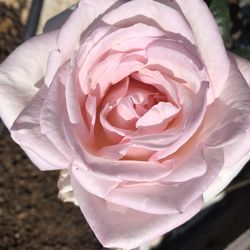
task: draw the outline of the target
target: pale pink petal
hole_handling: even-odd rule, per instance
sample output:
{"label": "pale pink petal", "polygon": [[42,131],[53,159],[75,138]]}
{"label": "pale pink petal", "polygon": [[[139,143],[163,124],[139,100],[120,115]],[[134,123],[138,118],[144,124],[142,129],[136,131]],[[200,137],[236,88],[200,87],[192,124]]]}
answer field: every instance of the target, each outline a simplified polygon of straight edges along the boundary
{"label": "pale pink petal", "polygon": [[[177,152],[173,157],[167,160],[167,162],[171,159],[172,159],[174,167],[170,174],[166,177],[165,177],[160,181],[167,182],[182,182],[190,180],[201,176],[205,174],[207,170],[207,166],[204,161],[202,154],[200,151],[191,146],[192,148],[184,146],[185,149],[181,152]],[[185,151],[189,149],[189,152]]]}
{"label": "pale pink petal", "polygon": [[[214,183],[209,188],[204,195],[206,200],[210,200],[225,188],[244,166],[249,159],[250,155],[250,89],[247,83],[233,63],[231,63],[230,74],[224,86],[224,89],[220,98],[225,102],[224,108],[228,108],[223,111],[224,119],[221,120],[221,112],[220,113],[219,127],[223,133],[211,135],[210,142],[217,141],[217,147],[223,146],[225,161],[223,168]],[[238,65],[242,71],[244,78],[248,76],[246,69],[249,66],[238,59]],[[220,111],[215,107],[213,113],[216,118],[216,112]],[[222,125],[224,125],[229,124],[224,129]],[[223,140],[219,138],[223,135]],[[228,113],[228,116],[224,115]]]}
{"label": "pale pink petal", "polygon": [[139,51],[124,53],[118,53],[111,50],[110,55],[106,55],[104,59],[94,65],[90,70],[88,79],[92,89],[95,89],[97,84],[99,88],[100,98],[104,96],[110,86],[115,84],[121,81],[134,72],[139,70],[144,67],[147,61],[145,57],[145,51]]}
{"label": "pale pink petal", "polygon": [[116,44],[111,48],[115,51],[124,52],[130,51],[139,50],[143,48],[146,48],[149,44],[157,39],[159,39],[159,37],[155,37],[145,36],[143,37],[135,37],[128,39],[126,39],[122,41],[117,44]]}
{"label": "pale pink petal", "polygon": [[156,132],[160,132],[164,129],[165,129],[168,124],[174,117],[178,112],[180,110],[169,102],[159,102],[158,104],[153,106],[150,110],[141,117],[140,117],[136,123],[136,128],[144,130],[149,133]]}
{"label": "pale pink petal", "polygon": [[[210,201],[228,186],[232,180],[236,177],[250,159],[250,153],[248,153],[235,164],[233,166],[227,167],[223,167],[216,178],[206,191],[204,192],[203,196],[206,203]],[[250,136],[248,136],[247,138],[248,142],[250,140]]]}
{"label": "pale pink petal", "polygon": [[93,89],[95,88],[97,84],[99,84],[100,92],[100,96],[102,97],[107,90],[110,85],[111,85],[111,81],[110,80],[113,74],[110,74],[110,72],[115,72],[115,70],[121,59],[124,54],[125,53],[115,53],[115,52],[108,55],[106,55],[104,59],[92,66],[91,70],[89,72],[89,77],[91,80],[91,88]]}
{"label": "pale pink petal", "polygon": [[138,71],[144,67],[146,67],[145,66],[147,62],[146,55],[144,50],[140,50],[142,51],[137,51],[133,53],[129,53],[121,59],[121,60],[119,64],[115,70],[115,74],[111,74],[112,76],[112,83],[114,83],[118,82],[124,78],[128,76],[134,72]]}
{"label": "pale pink petal", "polygon": [[[250,89],[246,81],[238,70],[233,63],[231,63],[230,72],[228,79],[225,83],[224,88],[219,100],[222,102],[220,105],[211,106],[210,117],[213,115],[212,125],[207,125],[216,128],[211,131],[216,131],[221,129],[221,133],[210,134],[210,138],[207,142],[217,147],[224,146],[225,160],[227,167],[235,164],[242,159],[245,155],[249,153],[250,149],[250,140],[248,144],[245,138],[249,137],[250,131]],[[222,114],[221,110],[223,110],[223,116]],[[219,119],[215,119],[216,116]],[[207,120],[209,121],[209,117]]]}
{"label": "pale pink petal", "polygon": [[223,90],[220,96],[220,100],[221,99],[228,105],[233,108],[235,108],[241,110],[247,114],[245,115],[249,115],[250,111],[250,88],[247,81],[243,76],[238,68],[234,58],[230,57],[231,61],[230,66],[230,73],[227,78],[223,87]]}
{"label": "pale pink petal", "polygon": [[[85,35],[96,22],[98,22],[106,11],[111,10],[124,3],[117,0],[108,0],[97,3],[93,0],[81,0],[76,8],[76,6],[66,11],[53,20],[51,20],[46,29],[49,30],[59,26],[60,30],[57,40],[57,49],[60,54],[61,55],[52,53],[49,58],[49,62],[57,62],[52,68],[48,68],[48,72],[46,75],[46,83],[49,85],[54,76],[53,73],[55,73],[62,64],[68,60],[69,60],[75,49],[79,48],[81,38]],[[57,58],[52,58],[55,56]],[[68,17],[67,19],[64,17]]]}
{"label": "pale pink petal", "polygon": [[[226,104],[219,99],[216,100],[216,101],[207,107],[207,111],[202,124],[200,132],[200,142],[210,147],[216,148],[226,148],[226,146],[234,144],[239,142],[241,136],[246,134],[249,129],[249,118],[250,118],[248,114],[230,106]],[[245,148],[243,151],[249,149]]]}
{"label": "pale pink petal", "polygon": [[[129,145],[129,147],[125,157],[124,156],[123,160],[131,160],[131,159],[139,161],[147,161],[151,157],[154,152],[147,149],[136,147]],[[172,169],[172,165],[170,168]],[[166,166],[169,167],[169,165]]]}
{"label": "pale pink petal", "polygon": [[128,160],[124,161],[117,161],[100,158],[96,157],[92,157],[89,155],[87,155],[84,161],[89,168],[89,170],[93,172],[98,175],[105,177],[109,179],[129,181],[140,181],[138,182],[147,181],[153,181],[164,177],[169,174],[169,170],[172,166],[166,167],[162,167],[162,165],[150,162]]}
{"label": "pale pink petal", "polygon": [[96,20],[96,19],[113,5],[118,1],[116,0],[108,0],[96,3],[98,2],[91,0],[82,0],[76,9],[63,25],[60,31],[58,38],[58,48],[62,54],[63,53],[65,58],[69,58],[73,51],[80,41],[80,37],[84,31],[88,28],[90,24]]}
{"label": "pale pink petal", "polygon": [[171,74],[170,76],[175,78],[180,79],[193,89],[194,92],[198,92],[202,81],[207,81],[208,79],[205,70],[204,72],[204,67],[200,59],[197,55],[197,51],[193,49],[192,51],[187,49],[184,44],[180,43],[176,41],[170,41],[163,39],[159,39],[149,44],[146,50],[146,54],[148,58],[148,64],[151,65],[157,64],[167,69]]}
{"label": "pale pink petal", "polygon": [[[160,164],[155,163],[146,161],[135,161],[131,160],[123,161],[106,159],[93,155],[93,152],[89,153],[87,146],[88,142],[82,132],[82,124],[73,124],[66,121],[64,125],[65,125],[65,135],[69,144],[74,149],[75,155],[75,164],[81,166],[86,167],[87,165],[89,171],[97,175],[106,179],[110,180],[141,181],[151,181],[159,179],[165,177],[169,172],[169,168],[172,166],[164,167]],[[143,171],[143,175],[141,174]]]}
{"label": "pale pink petal", "polygon": [[[43,100],[47,91],[46,87],[42,87],[39,91],[31,101],[21,113],[16,120],[10,130],[12,138],[22,147],[26,150],[28,149],[27,153],[28,153],[37,165],[37,166],[43,170],[50,170],[67,168],[69,166],[70,162],[56,147],[46,136],[41,133],[40,122],[40,112],[42,105]],[[29,152],[33,152],[30,155]]]}
{"label": "pale pink petal", "polygon": [[109,116],[109,120],[114,126],[125,129],[134,130],[135,128],[135,123],[139,117],[134,108],[134,104],[129,96],[127,96],[121,100],[114,109],[110,112]]}
{"label": "pale pink petal", "polygon": [[[173,179],[167,177],[162,180],[156,181],[158,182],[131,184],[127,183],[116,188],[109,193],[106,198],[107,200],[116,204],[149,213],[158,214],[174,213],[183,211],[194,201],[203,194],[203,193],[215,179],[223,165],[223,154],[222,150],[213,149],[213,150],[206,148],[203,150],[196,150],[192,156],[197,161],[195,162],[190,156],[181,163],[186,165],[187,167],[193,163],[197,163],[196,164],[196,168],[202,168],[202,172],[196,175],[191,176],[190,173],[186,172],[189,176],[184,177],[183,180],[187,179],[187,181],[181,182],[174,182],[175,175]],[[171,172],[175,171],[173,168]]]}
{"label": "pale pink petal", "polygon": [[113,107],[111,106],[107,103],[105,107],[101,110],[100,115],[100,122],[105,133],[108,138],[115,143],[118,143],[123,137],[132,133],[133,131],[134,130],[125,129],[117,127],[110,123],[108,119],[107,118],[108,115],[111,111]]}
{"label": "pale pink petal", "polygon": [[[183,192],[184,188],[177,184],[173,184],[169,186],[156,183],[141,183],[143,184],[122,185],[116,188],[109,193],[105,199],[116,204],[138,210],[144,212],[154,214],[170,214],[183,212],[184,209],[183,204],[183,194],[188,192]],[[198,195],[201,196],[202,192]]]}
{"label": "pale pink petal", "polygon": [[67,113],[69,117],[70,122],[74,124],[78,123],[82,123],[83,125],[83,130],[87,139],[87,130],[86,125],[83,121],[83,119],[81,111],[81,106],[83,106],[84,96],[80,89],[78,78],[78,69],[76,65],[76,58],[72,56],[72,59],[67,66],[69,67],[69,70],[64,82],[65,82],[65,97],[66,101]]}
{"label": "pale pink petal", "polygon": [[102,103],[102,108],[108,103],[110,103],[112,105],[114,105],[118,103],[121,99],[122,98],[126,96],[128,91],[130,79],[127,77],[126,78],[121,81],[121,82],[116,84],[108,91],[106,95],[103,99]]}
{"label": "pale pink petal", "polygon": [[104,158],[115,160],[119,160],[124,157],[127,153],[129,145],[130,144],[123,143],[125,144],[116,144],[108,146],[105,146],[101,148],[101,149],[97,151],[97,155]]}
{"label": "pale pink petal", "polygon": [[[232,160],[228,157],[227,156],[227,161],[215,180],[204,193],[204,199],[208,204],[212,201],[213,201],[216,196],[225,189],[230,183],[240,172],[244,167],[247,167],[247,163],[248,163],[250,158],[250,154],[249,152],[243,156],[240,160],[238,159],[236,163],[231,163],[228,161]],[[241,140],[241,145],[239,146],[247,148],[249,146],[250,134],[246,135],[245,134]],[[230,155],[230,153],[233,153],[238,150],[238,145],[232,145],[234,146],[229,146],[223,151],[226,151],[226,155]],[[234,153],[233,159],[234,158],[238,158]],[[229,162],[229,164],[226,163]]]}
{"label": "pale pink petal", "polygon": [[182,224],[196,214],[201,208],[203,203],[200,198],[195,201],[182,213],[168,214],[160,215],[148,214],[124,207],[115,205],[87,192],[78,182],[73,176],[71,181],[75,195],[82,211],[89,224],[97,237],[104,246],[110,248],[116,248],[131,249],[137,247],[146,242],[152,240]]}
{"label": "pale pink petal", "polygon": [[23,109],[31,100],[38,91],[37,85],[44,76],[45,73],[48,55],[50,51],[56,48],[56,37],[59,32],[56,31],[37,36],[29,40],[17,48],[0,66],[0,115],[6,126],[10,129],[14,121]]}
{"label": "pale pink petal", "polygon": [[95,126],[97,115],[97,97],[90,94],[89,94],[86,99],[85,107],[86,109],[86,114],[88,122],[88,125],[90,129],[90,140],[93,141],[94,141],[95,133]]}
{"label": "pale pink petal", "polygon": [[183,105],[179,115],[176,119],[179,119],[178,124],[172,128],[170,128],[163,132],[162,133],[139,136],[132,136],[131,142],[136,146],[158,151],[153,155],[152,159],[161,159],[173,153],[178,149],[191,138],[199,127],[203,119],[206,109],[206,105],[207,83],[202,83],[199,93],[195,94],[189,90],[183,87],[180,90],[180,98],[182,98]]}
{"label": "pale pink petal", "polygon": [[161,97],[163,96],[166,100],[167,98],[164,92],[163,93],[158,90],[153,81],[151,84],[143,81],[138,81],[132,78],[130,78],[130,84],[128,89],[127,96],[129,96],[133,102],[135,104],[139,106],[140,105],[145,105],[149,104],[150,100],[150,97]]}
{"label": "pale pink petal", "polygon": [[63,63],[63,60],[62,55],[58,49],[50,52],[49,55],[47,65],[47,69],[46,74],[44,78],[44,80],[45,84],[49,87],[52,81],[55,76],[56,73],[60,67]]}
{"label": "pale pink petal", "polygon": [[77,166],[72,166],[70,171],[72,176],[76,179],[81,186],[89,192],[102,198],[105,198],[108,193],[112,190],[118,186],[119,182],[117,181],[110,180],[104,179],[95,175],[95,174],[89,172],[87,168],[85,168]]}
{"label": "pale pink petal", "polygon": [[162,71],[162,67],[160,72],[159,70],[159,65],[156,66],[157,70],[153,70],[148,68],[148,66],[132,74],[131,76],[138,81],[147,84],[152,85],[161,92],[164,93],[169,100],[174,103],[177,104],[179,103],[177,90],[175,86],[177,84],[171,84],[170,79],[165,77],[167,76],[165,75],[163,76],[161,71]]}
{"label": "pale pink petal", "polygon": [[73,160],[73,151],[67,143],[64,131],[64,127],[63,124],[67,116],[66,114],[66,110],[65,95],[64,97],[65,90],[64,81],[68,73],[67,67],[62,67],[60,71],[56,76],[51,85],[45,98],[41,104],[42,107],[36,112],[40,112],[40,121],[41,133],[46,136],[65,157],[71,161]]}
{"label": "pale pink petal", "polygon": [[[98,33],[99,28],[92,34],[91,34],[89,38],[84,41],[80,48],[78,55],[79,57],[78,61],[80,68],[80,74],[79,76],[82,82],[84,83],[82,87],[84,93],[88,93],[91,86],[85,83],[87,78],[88,80],[89,70],[95,65],[100,62],[100,58],[112,48],[118,44],[123,41],[131,38],[150,37],[158,37],[163,35],[164,33],[158,29],[141,23],[137,23],[132,26],[127,27],[119,29],[115,29],[111,27],[106,28],[106,27],[100,29]],[[100,37],[98,34],[103,32],[104,34]]]}
{"label": "pale pink petal", "polygon": [[[67,126],[66,132],[67,140],[72,147],[73,147],[76,154],[75,163],[80,166],[87,166],[89,171],[95,173],[96,175],[104,178],[110,180],[141,181],[151,181],[159,179],[165,177],[169,172],[169,168],[172,166],[164,167],[160,164],[155,163],[146,161],[137,161],[129,160],[123,161],[107,159],[95,156],[87,151],[84,144],[86,144],[83,135],[79,136],[75,136],[76,130],[81,130],[81,126],[76,129],[76,125],[66,124]],[[143,175],[141,174],[143,171]]]}
{"label": "pale pink petal", "polygon": [[150,0],[146,0],[144,4],[141,3],[141,0],[133,0],[135,1],[130,1],[117,8],[111,12],[105,15],[102,20],[107,23],[111,25],[118,25],[116,24],[127,26],[128,24],[135,23],[143,22],[155,27],[159,26],[166,31],[180,34],[192,42],[195,41],[191,30],[184,17],[175,9],[170,7],[165,4],[162,4],[158,2]]}
{"label": "pale pink petal", "polygon": [[230,62],[218,27],[215,21],[213,16],[205,2],[200,0],[192,0],[192,2],[185,0],[175,0],[179,5],[189,24],[192,29],[196,42],[198,48],[200,52],[208,71],[215,96],[218,97],[221,93],[225,82],[228,76],[230,68]]}

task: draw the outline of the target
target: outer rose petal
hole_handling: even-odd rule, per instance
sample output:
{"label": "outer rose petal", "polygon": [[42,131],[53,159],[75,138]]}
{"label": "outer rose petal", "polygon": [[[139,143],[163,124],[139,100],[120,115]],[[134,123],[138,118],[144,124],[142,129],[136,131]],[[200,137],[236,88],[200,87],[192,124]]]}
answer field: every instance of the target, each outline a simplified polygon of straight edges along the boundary
{"label": "outer rose petal", "polygon": [[42,170],[52,170],[66,168],[70,164],[70,160],[66,158],[46,136],[41,133],[40,120],[40,112],[42,105],[42,101],[47,91],[47,89],[44,85],[30,102],[23,110],[18,117],[10,129],[13,139],[24,148],[24,149],[37,166]]}
{"label": "outer rose petal", "polygon": [[74,193],[79,203],[81,209],[91,227],[102,244],[106,247],[112,248],[117,247],[127,249],[131,249],[139,246],[144,243],[154,239],[180,225],[196,214],[202,206],[203,202],[200,198],[195,201],[182,213],[169,214],[159,215],[149,214],[130,209],[107,202],[103,199],[89,193],[83,188],[79,184],[72,174],[71,177],[71,181],[74,191]]}
{"label": "outer rose petal", "polygon": [[[55,73],[62,64],[70,58],[75,48],[79,47],[80,38],[83,33],[88,31],[91,24],[95,22],[102,14],[118,2],[117,0],[107,0],[103,1],[87,0],[81,0],[76,8],[71,15],[71,10],[65,12],[61,15],[54,19],[50,20],[49,24],[47,25],[46,30],[50,30],[56,27],[60,27],[62,24],[57,40],[57,49],[59,53],[52,53],[49,57],[49,63],[56,61],[57,63],[53,65],[50,65],[49,71],[46,75],[46,84],[49,85],[53,78]],[[65,18],[69,15],[69,16],[65,23]],[[53,21],[56,21],[55,25]]]}
{"label": "outer rose petal", "polygon": [[98,2],[94,0],[81,0],[78,7],[76,10],[68,19],[64,24],[61,29],[58,38],[58,49],[63,53],[66,58],[71,55],[76,45],[79,43],[81,34],[92,24],[98,16],[102,14],[114,4],[118,1],[116,0],[107,0]]}
{"label": "outer rose petal", "polygon": [[205,204],[206,203],[208,203],[226,187],[237,175],[242,169],[248,161],[250,157],[250,153],[249,152],[246,156],[241,159],[238,163],[231,167],[226,168],[226,167],[223,168],[215,180],[209,188],[205,191],[203,195]]}
{"label": "outer rose petal", "polygon": [[58,31],[52,32],[37,36],[29,40],[17,48],[0,66],[0,115],[6,126],[10,128],[17,117],[22,110],[31,100],[38,90],[37,85],[44,76],[49,52],[56,48],[56,38]]}
{"label": "outer rose petal", "polygon": [[[248,128],[242,136],[234,143],[224,148],[225,164],[218,176],[211,186],[208,188],[204,194],[205,203],[212,199],[228,185],[237,175],[245,165],[248,161],[250,157],[250,127],[247,121]],[[226,95],[222,96],[226,101],[231,102],[235,105],[240,109],[242,108],[248,118],[248,121],[250,120],[250,88],[247,86],[250,86],[250,62],[242,58],[235,56],[237,63],[238,67],[245,79],[243,78],[233,64],[231,64],[230,76],[225,85],[225,89]],[[237,131],[233,132],[237,134]]]}
{"label": "outer rose petal", "polygon": [[222,38],[220,34],[219,29],[213,17],[206,4],[203,0],[194,0],[190,1],[184,0],[176,0],[190,25],[193,31],[195,38],[197,46],[200,51],[205,64],[212,82],[212,86],[216,97],[220,95],[224,83],[227,78],[229,71],[230,63]]}
{"label": "outer rose petal", "polygon": [[[132,1],[128,1],[123,5],[104,16],[102,20],[106,23],[113,25],[118,25],[124,23],[125,25],[138,22],[139,19],[140,23],[143,20],[151,24],[156,27],[160,26],[162,28],[166,31],[180,34],[186,38],[191,42],[194,42],[194,38],[190,28],[188,24],[182,14],[175,9],[170,7],[165,3],[163,4],[155,1],[149,0],[145,0],[142,5],[141,0],[134,0]],[[167,0],[164,2],[168,2]],[[123,15],[120,14],[123,13]]]}

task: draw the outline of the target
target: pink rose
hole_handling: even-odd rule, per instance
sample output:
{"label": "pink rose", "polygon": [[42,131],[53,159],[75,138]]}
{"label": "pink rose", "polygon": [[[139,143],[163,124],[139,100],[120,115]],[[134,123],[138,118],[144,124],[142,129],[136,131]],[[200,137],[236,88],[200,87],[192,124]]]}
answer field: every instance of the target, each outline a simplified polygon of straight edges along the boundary
{"label": "pink rose", "polygon": [[107,247],[134,248],[167,232],[185,222],[197,213],[205,203],[223,189],[241,169],[249,158],[250,146],[250,89],[246,81],[250,82],[250,62],[227,54],[215,22],[205,3],[201,0],[154,1],[150,0],[119,1],[113,0],[98,1],[90,0],[82,0],[76,9],[59,30],[49,32],[29,40],[19,47],[0,65],[0,114],[15,141],[21,146],[33,162],[42,170],[68,169],[74,194],[86,219],[102,244]]}

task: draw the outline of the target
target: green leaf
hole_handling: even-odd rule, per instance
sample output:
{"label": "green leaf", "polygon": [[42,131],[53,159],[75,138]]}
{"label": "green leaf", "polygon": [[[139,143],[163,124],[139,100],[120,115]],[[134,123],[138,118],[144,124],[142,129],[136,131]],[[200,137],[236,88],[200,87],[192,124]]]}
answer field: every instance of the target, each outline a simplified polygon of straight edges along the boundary
{"label": "green leaf", "polygon": [[217,23],[220,29],[222,35],[225,42],[228,41],[228,40],[230,36],[230,14],[229,9],[228,0],[211,0],[210,3],[209,7],[214,16]]}

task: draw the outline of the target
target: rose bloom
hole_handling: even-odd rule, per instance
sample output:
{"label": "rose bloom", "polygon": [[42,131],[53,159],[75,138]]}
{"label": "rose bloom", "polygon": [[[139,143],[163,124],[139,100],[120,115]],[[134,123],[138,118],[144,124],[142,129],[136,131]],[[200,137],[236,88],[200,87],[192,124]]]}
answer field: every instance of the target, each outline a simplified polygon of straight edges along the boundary
{"label": "rose bloom", "polygon": [[69,17],[65,19],[65,15],[59,15],[47,24],[50,31],[29,40],[14,51],[0,66],[0,115],[15,141],[20,145],[33,162],[42,170],[68,170],[75,197],[86,219],[97,237],[105,247],[134,248],[171,230],[190,219],[211,199],[217,194],[237,175],[249,158],[250,146],[250,89],[246,82],[250,82],[250,62],[227,53],[217,26],[206,4],[201,0],[154,1],[150,0],[119,1],[113,0],[98,1],[92,0],[82,0]]}

